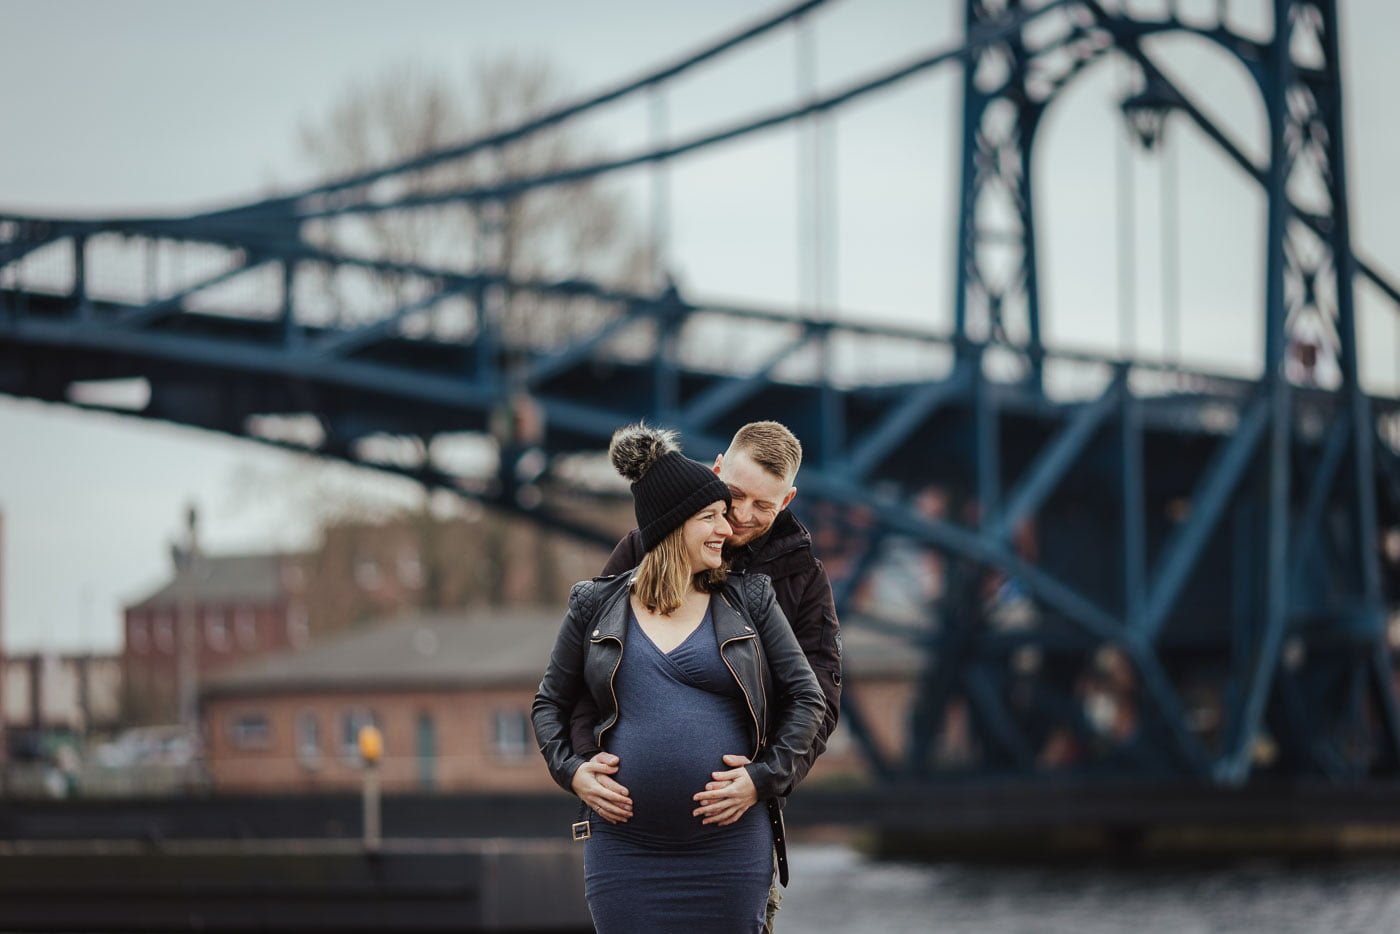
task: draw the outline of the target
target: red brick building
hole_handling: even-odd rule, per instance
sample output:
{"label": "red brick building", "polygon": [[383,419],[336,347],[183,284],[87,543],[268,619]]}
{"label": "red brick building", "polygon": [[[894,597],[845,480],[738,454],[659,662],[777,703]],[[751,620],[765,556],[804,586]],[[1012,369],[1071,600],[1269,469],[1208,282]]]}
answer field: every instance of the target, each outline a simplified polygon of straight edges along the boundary
{"label": "red brick building", "polygon": [[177,680],[182,626],[191,626],[198,679],[248,660],[305,646],[310,633],[303,593],[305,589],[303,559],[293,555],[257,554],[199,557],[192,572],[174,578],[125,610],[122,661],[125,718],[132,723],[168,723],[177,720]]}
{"label": "red brick building", "polygon": [[216,789],[234,791],[284,791],[358,787],[361,776],[356,740],[360,726],[372,723],[383,733],[382,782],[386,790],[545,790],[554,787],[536,748],[530,724],[530,705],[562,618],[560,609],[488,609],[416,615],[393,622],[368,624],[321,641],[303,651],[278,655],[207,680],[200,695],[207,766]]}
{"label": "red brick building", "polygon": [[[362,773],[355,740],[360,726],[373,722],[383,733],[382,784],[389,791],[539,791],[555,788],[537,750],[530,723],[530,706],[562,618],[561,608],[487,609],[418,615],[392,623],[369,624],[296,653],[277,656],[208,679],[200,698],[207,766],[216,789],[226,791],[308,791],[358,788]],[[877,742],[891,755],[898,755],[917,658],[892,639],[855,631],[847,637],[849,682]],[[809,778],[811,782],[859,779],[866,774],[863,760],[839,727],[827,752]]]}

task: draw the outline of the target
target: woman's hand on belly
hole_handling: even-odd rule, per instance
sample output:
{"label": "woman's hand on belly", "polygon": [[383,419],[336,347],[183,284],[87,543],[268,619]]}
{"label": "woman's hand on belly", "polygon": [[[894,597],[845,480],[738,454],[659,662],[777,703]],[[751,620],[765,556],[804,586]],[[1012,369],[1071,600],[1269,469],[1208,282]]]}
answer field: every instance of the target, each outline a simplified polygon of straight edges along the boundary
{"label": "woman's hand on belly", "polygon": [[702,823],[728,826],[738,821],[749,808],[757,802],[757,792],[752,780],[744,766],[751,762],[747,756],[727,754],[723,756],[724,765],[732,767],[728,770],[712,772],[712,781],[706,784],[705,789],[692,797],[701,804],[692,812],[693,816],[702,817]]}
{"label": "woman's hand on belly", "polygon": [[632,817],[632,802],[627,788],[623,786],[609,776],[618,772],[619,756],[606,752],[599,752],[577,769],[571,783],[574,793],[605,820],[611,823],[624,823]]}

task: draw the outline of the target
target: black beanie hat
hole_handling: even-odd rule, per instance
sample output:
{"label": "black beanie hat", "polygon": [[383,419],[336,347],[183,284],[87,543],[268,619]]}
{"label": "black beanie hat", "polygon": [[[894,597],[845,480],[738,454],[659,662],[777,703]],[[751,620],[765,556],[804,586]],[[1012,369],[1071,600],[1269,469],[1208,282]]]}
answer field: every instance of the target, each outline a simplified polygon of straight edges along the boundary
{"label": "black beanie hat", "polygon": [[729,489],[707,466],[683,456],[672,431],[638,424],[624,427],[615,432],[610,444],[609,455],[614,466],[631,484],[635,512],[644,550],[649,552],[705,505],[721,500],[728,504],[733,501]]}

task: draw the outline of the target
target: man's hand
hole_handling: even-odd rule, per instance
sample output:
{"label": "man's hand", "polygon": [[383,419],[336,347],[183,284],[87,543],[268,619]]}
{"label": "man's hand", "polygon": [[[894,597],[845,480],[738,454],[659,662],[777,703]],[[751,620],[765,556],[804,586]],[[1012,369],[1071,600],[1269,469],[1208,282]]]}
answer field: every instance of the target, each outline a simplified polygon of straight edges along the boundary
{"label": "man's hand", "polygon": [[730,754],[722,757],[724,764],[731,767],[726,771],[716,771],[712,773],[712,781],[706,784],[705,789],[692,797],[701,804],[692,812],[693,816],[703,817],[702,824],[716,824],[724,827],[735,823],[757,800],[757,791],[745,766],[751,761],[747,756]]}
{"label": "man's hand", "polygon": [[571,781],[571,787],[574,793],[607,822],[615,824],[624,823],[632,816],[632,803],[628,790],[610,777],[617,772],[620,760],[616,755],[604,752],[599,752],[577,769]]}

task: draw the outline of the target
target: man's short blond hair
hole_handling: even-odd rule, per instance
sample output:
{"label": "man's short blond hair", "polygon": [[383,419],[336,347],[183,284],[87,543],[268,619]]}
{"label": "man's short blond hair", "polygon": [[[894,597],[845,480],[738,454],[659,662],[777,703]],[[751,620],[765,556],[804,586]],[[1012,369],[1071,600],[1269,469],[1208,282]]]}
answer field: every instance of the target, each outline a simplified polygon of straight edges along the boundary
{"label": "man's short blond hair", "polygon": [[744,451],[756,465],[790,485],[794,482],[802,461],[802,447],[795,435],[785,426],[775,421],[757,421],[745,425],[733,436],[729,451]]}

